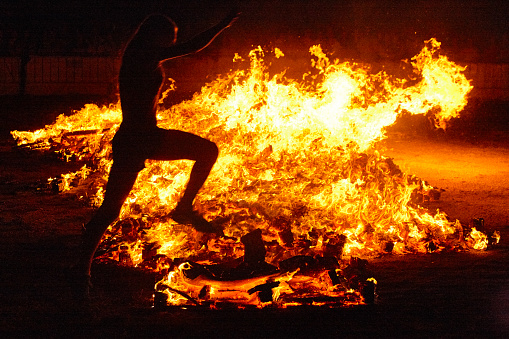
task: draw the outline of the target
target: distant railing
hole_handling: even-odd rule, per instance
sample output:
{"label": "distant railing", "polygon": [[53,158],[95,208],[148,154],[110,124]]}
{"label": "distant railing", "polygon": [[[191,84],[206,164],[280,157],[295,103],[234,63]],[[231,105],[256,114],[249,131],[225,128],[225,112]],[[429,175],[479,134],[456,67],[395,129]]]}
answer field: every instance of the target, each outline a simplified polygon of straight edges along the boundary
{"label": "distant railing", "polygon": [[[114,94],[116,90],[117,76],[120,59],[111,57],[66,57],[32,56],[26,66],[25,93],[31,95],[58,95],[75,94],[108,95]],[[465,72],[466,77],[472,80],[473,90],[470,97],[482,99],[500,99],[509,100],[509,64],[479,63],[468,63]],[[2,57],[0,61],[0,95],[7,95],[18,94],[20,89],[20,58],[12,57]],[[210,64],[207,60],[198,60],[199,65],[193,65],[197,68],[213,68],[215,63]],[[187,81],[192,81],[191,77],[187,77]],[[183,83],[180,88],[186,88]]]}
{"label": "distant railing", "polygon": [[2,57],[0,60],[0,95],[13,95],[18,93],[19,89],[19,75],[20,59],[15,57]]}
{"label": "distant railing", "polygon": [[[26,66],[26,79],[24,80],[25,93],[31,95],[59,95],[76,94],[109,95],[115,91],[118,68],[118,59],[109,57],[75,57],[31,56]],[[20,66],[20,58],[0,58],[0,95],[19,94],[20,86],[23,81],[21,77]]]}

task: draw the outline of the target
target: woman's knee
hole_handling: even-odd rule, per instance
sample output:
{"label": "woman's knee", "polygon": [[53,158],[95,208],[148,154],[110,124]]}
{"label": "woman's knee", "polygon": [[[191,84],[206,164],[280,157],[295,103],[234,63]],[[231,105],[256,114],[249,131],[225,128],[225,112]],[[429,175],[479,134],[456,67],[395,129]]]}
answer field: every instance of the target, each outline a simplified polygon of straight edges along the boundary
{"label": "woman's knee", "polygon": [[213,159],[214,163],[216,161],[219,155],[219,149],[216,143],[209,141],[209,144],[207,153],[209,156],[209,158]]}
{"label": "woman's knee", "polygon": [[219,150],[217,146],[214,142],[207,140],[207,142],[202,146],[205,146],[201,149],[199,158],[203,164],[206,164],[210,166],[213,166],[217,159],[219,155]]}

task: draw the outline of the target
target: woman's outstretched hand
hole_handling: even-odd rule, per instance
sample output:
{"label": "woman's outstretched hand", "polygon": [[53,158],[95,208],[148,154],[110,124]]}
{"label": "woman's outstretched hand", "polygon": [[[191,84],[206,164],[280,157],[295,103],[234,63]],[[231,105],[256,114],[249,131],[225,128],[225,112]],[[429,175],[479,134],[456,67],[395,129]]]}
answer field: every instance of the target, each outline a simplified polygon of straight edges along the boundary
{"label": "woman's outstretched hand", "polygon": [[241,12],[236,8],[230,11],[230,12],[222,21],[225,27],[229,27],[238,19],[241,14]]}

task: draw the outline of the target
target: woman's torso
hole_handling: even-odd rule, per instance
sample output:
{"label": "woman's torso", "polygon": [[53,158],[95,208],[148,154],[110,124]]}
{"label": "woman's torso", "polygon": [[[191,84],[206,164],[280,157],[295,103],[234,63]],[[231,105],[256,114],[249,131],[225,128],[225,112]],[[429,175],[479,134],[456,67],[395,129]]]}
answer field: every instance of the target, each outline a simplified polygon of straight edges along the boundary
{"label": "woman's torso", "polygon": [[141,49],[144,46],[136,46],[136,44],[130,44],[126,49],[122,60],[122,64],[119,75],[119,90],[123,119],[122,125],[138,126],[140,129],[152,127],[156,127],[157,123],[156,118],[156,106],[159,99],[160,90],[164,79],[162,70],[159,65],[159,61],[153,51]]}

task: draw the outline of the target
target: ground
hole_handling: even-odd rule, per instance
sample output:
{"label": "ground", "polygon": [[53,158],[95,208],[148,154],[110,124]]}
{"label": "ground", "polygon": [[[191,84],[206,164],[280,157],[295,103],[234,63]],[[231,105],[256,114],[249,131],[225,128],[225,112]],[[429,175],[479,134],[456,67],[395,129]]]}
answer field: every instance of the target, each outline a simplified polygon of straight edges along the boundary
{"label": "ground", "polygon": [[[473,218],[484,218],[488,230],[498,229],[502,235],[501,244],[486,251],[402,256],[390,255],[372,260],[369,265],[378,282],[378,301],[373,305],[342,309],[326,309],[314,307],[282,310],[167,310],[160,312],[151,308],[150,298],[154,281],[150,275],[135,270],[108,265],[94,266],[94,289],[92,295],[92,317],[86,317],[75,312],[63,276],[63,269],[74,260],[82,225],[94,212],[71,195],[36,190],[47,178],[67,171],[75,165],[17,150],[7,131],[14,129],[26,129],[50,122],[59,113],[72,108],[79,109],[85,99],[4,99],[2,107],[12,114],[2,116],[0,159],[0,333],[5,337],[225,337],[394,337],[507,337],[509,333],[509,208],[509,144],[484,129],[485,138],[454,137],[432,134],[421,137],[419,128],[405,134],[403,128],[390,134],[385,143],[387,152],[401,168],[426,180],[432,185],[444,189],[440,201],[430,204],[429,209],[442,209],[450,216],[468,224]],[[463,126],[462,131],[472,136],[472,129]]]}

